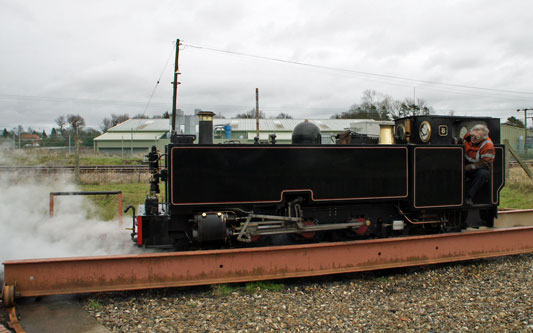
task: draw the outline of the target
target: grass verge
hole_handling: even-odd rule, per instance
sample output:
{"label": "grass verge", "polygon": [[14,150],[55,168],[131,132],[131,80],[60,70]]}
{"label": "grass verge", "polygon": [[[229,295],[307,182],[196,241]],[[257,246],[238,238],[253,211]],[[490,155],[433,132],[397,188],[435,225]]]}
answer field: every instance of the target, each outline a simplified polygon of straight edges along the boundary
{"label": "grass verge", "polygon": [[506,185],[502,190],[500,194],[500,208],[504,208],[508,209],[512,208],[521,209],[533,209],[533,180],[529,178],[521,168],[511,168],[509,171],[509,175],[506,181]]}
{"label": "grass verge", "polygon": [[275,283],[271,281],[255,281],[257,282],[252,282],[246,283],[245,287],[244,287],[247,292],[251,293],[255,293],[256,291],[263,290],[267,290],[275,292],[279,292],[283,290],[285,287],[284,285],[279,283]]}
{"label": "grass verge", "polygon": [[[137,209],[138,204],[143,204],[146,196],[149,192],[149,184],[145,183],[132,183],[126,184],[81,185],[81,191],[122,191],[123,195],[123,209],[131,205]],[[102,220],[111,220],[118,217],[117,195],[99,195],[97,196],[88,196],[89,200],[94,203],[97,208],[96,212],[92,212],[89,217],[96,218]],[[123,217],[126,222],[128,217]],[[164,186],[162,186],[162,192],[164,192]]]}
{"label": "grass verge", "polygon": [[[25,166],[55,166],[74,165],[74,152],[69,153],[64,151],[55,151],[34,149],[30,150],[15,150],[3,150],[4,159],[0,161],[0,165]],[[80,153],[80,165],[138,165],[143,164],[143,154],[138,154],[131,156],[128,155],[123,158],[121,156],[100,154],[96,154],[91,151],[85,151]]]}

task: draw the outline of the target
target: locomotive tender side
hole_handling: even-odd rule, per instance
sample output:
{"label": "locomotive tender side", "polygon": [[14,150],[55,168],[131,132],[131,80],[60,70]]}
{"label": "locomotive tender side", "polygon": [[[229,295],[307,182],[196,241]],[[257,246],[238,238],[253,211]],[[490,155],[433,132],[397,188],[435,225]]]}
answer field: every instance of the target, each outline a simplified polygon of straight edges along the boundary
{"label": "locomotive tender side", "polygon": [[[140,246],[169,247],[185,249],[278,244],[282,243],[330,241],[458,231],[470,224],[492,226],[497,210],[500,191],[504,184],[504,161],[503,146],[499,144],[499,120],[494,118],[448,117],[442,116],[417,116],[395,120],[394,132],[395,144],[352,144],[320,145],[320,130],[310,122],[294,129],[292,145],[261,144],[249,145],[243,144],[213,145],[209,139],[201,138],[202,144],[194,144],[191,136],[173,136],[172,143],[166,147],[165,165],[161,170],[159,163],[161,156],[155,149],[148,155],[152,174],[151,193],[145,203],[145,213],[135,219],[132,237]],[[465,206],[463,198],[468,181],[464,175],[464,146],[457,143],[457,139],[465,129],[476,123],[486,124],[496,145],[496,158],[491,171],[492,177],[480,192],[475,206]],[[209,117],[203,114],[201,135],[212,135],[212,125],[208,126]],[[159,205],[159,180],[164,181],[166,191],[163,205]],[[360,139],[361,134],[353,134]],[[345,143],[351,140],[338,140]]]}

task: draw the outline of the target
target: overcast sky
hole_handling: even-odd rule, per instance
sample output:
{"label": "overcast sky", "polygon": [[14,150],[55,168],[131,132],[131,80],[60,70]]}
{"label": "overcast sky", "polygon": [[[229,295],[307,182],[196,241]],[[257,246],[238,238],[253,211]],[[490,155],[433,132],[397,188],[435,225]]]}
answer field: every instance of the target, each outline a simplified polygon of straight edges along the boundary
{"label": "overcast sky", "polygon": [[[171,110],[174,40],[180,38],[183,44],[180,48],[180,85],[178,95],[178,107],[191,114],[196,107],[230,117],[255,107],[255,87],[260,89],[260,108],[270,117],[284,111],[296,118],[328,118],[358,102],[364,89],[372,89],[399,99],[416,96],[423,99],[439,113],[447,114],[452,110],[458,115],[479,115],[506,118],[513,115],[523,119],[517,108],[533,107],[533,36],[533,2],[525,1],[295,1],[98,1],[22,1],[0,0],[0,128],[13,128],[19,124],[36,129],[51,128],[57,116],[72,113],[83,115],[89,126],[98,128],[103,118],[115,113],[158,115]],[[340,69],[345,71],[284,63],[191,47],[198,46]],[[148,107],[147,103],[161,74],[161,80]],[[432,84],[420,81],[444,83],[449,85]]]}

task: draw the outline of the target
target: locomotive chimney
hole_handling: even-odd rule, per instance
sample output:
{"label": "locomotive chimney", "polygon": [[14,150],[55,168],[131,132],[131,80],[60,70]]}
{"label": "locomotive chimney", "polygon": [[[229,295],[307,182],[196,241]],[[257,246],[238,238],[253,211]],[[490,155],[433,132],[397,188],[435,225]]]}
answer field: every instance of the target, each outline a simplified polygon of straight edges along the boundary
{"label": "locomotive chimney", "polygon": [[198,144],[213,144],[213,118],[215,115],[215,113],[210,111],[201,111],[197,113],[199,120],[199,135]]}

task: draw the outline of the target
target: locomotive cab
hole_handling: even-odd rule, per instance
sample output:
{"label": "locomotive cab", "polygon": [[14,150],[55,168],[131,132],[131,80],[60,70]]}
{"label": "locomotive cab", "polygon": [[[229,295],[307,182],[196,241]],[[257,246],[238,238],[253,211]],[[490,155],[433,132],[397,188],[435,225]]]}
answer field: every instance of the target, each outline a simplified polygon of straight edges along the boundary
{"label": "locomotive cab", "polygon": [[409,143],[416,144],[450,145],[459,143],[464,136],[474,125],[479,124],[485,125],[489,128],[491,140],[496,144],[500,144],[500,121],[498,118],[484,117],[444,116],[436,115],[425,115],[421,116],[413,116],[401,118],[395,120],[395,135],[396,143],[403,144]]}
{"label": "locomotive cab", "polygon": [[[397,143],[407,144],[411,147],[413,160],[411,201],[413,209],[448,207],[463,207],[464,211],[460,212],[462,220],[467,220],[466,225],[485,225],[492,226],[493,220],[496,216],[499,202],[499,194],[504,185],[505,159],[504,146],[500,144],[500,119],[487,117],[426,116],[411,116],[395,120],[395,138]],[[495,146],[495,158],[489,170],[490,178],[484,183],[474,199],[475,207],[465,207],[464,197],[472,182],[465,172],[465,150],[462,140],[472,127],[479,124],[485,125],[489,130],[491,139]]]}

